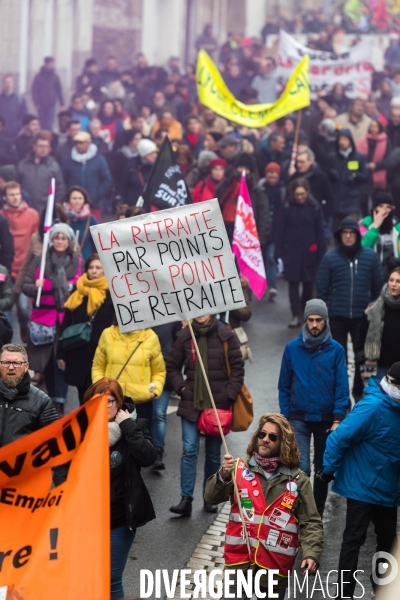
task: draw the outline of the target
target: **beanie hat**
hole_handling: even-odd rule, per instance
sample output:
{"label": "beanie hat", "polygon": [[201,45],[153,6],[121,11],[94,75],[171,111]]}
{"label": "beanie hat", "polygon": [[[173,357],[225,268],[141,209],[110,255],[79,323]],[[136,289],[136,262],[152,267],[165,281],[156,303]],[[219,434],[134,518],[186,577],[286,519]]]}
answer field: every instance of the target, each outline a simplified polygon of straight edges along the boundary
{"label": "beanie hat", "polygon": [[212,151],[206,150],[202,150],[199,155],[197,163],[200,170],[205,171],[206,171],[209,165],[210,161],[218,157],[216,153]]}
{"label": "beanie hat", "polygon": [[278,174],[279,176],[281,172],[281,168],[279,164],[275,162],[270,162],[272,163],[268,163],[265,168],[265,173],[273,172]]}
{"label": "beanie hat", "polygon": [[7,182],[16,180],[16,170],[15,166],[11,164],[12,165],[4,165],[0,167],[0,177],[5,181]]}
{"label": "beanie hat", "polygon": [[235,146],[239,144],[240,142],[238,138],[233,134],[228,134],[226,135],[225,135],[219,140],[218,145],[220,148],[224,148],[228,146],[235,145]]}
{"label": "beanie hat", "polygon": [[244,152],[237,157],[235,161],[235,166],[238,167],[244,167],[248,168],[253,174],[255,170],[255,165],[254,160],[251,155],[245,152]]}
{"label": "beanie hat", "polygon": [[394,206],[395,204],[392,194],[389,192],[381,190],[374,192],[373,199],[373,207],[375,208],[381,204],[388,204]]}
{"label": "beanie hat", "polygon": [[326,303],[320,299],[312,299],[308,301],[305,306],[304,317],[305,321],[309,315],[318,315],[322,317],[326,322],[328,319],[328,311]]}
{"label": "beanie hat", "polygon": [[155,143],[151,140],[147,139],[141,139],[138,144],[137,146],[137,150],[141,158],[142,157],[143,158],[147,156],[152,153],[157,151],[157,147]]}
{"label": "beanie hat", "polygon": [[217,166],[221,166],[226,169],[228,168],[228,163],[222,158],[217,157],[210,161],[208,167],[211,172],[211,169]]}
{"label": "beanie hat", "polygon": [[65,223],[56,223],[51,227],[49,236],[51,242],[54,237],[54,236],[60,233],[61,234],[65,235],[68,239],[71,244],[75,238],[75,234],[73,229],[68,225]]}
{"label": "beanie hat", "polygon": [[387,376],[391,383],[396,385],[400,385],[400,362],[395,362],[390,368],[387,373]]}

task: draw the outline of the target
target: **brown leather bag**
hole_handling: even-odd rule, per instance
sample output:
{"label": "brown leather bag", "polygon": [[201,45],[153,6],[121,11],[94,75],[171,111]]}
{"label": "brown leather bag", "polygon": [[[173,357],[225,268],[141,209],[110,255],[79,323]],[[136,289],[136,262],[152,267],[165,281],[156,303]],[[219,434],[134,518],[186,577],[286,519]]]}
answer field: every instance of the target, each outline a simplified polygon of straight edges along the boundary
{"label": "brown leather bag", "polygon": [[[252,423],[254,417],[253,406],[253,401],[250,393],[245,383],[243,384],[237,399],[233,404],[233,415],[231,427],[231,431],[236,432],[246,431]],[[230,375],[231,371],[228,354],[228,342],[224,341],[224,351],[228,376]]]}

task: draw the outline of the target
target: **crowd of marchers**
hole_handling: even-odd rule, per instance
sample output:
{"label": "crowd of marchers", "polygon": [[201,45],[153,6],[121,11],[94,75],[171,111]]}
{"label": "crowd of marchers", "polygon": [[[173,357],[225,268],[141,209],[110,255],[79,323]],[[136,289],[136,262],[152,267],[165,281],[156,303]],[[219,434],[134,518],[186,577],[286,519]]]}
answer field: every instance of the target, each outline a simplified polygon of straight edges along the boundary
{"label": "crowd of marchers", "polygon": [[[113,56],[100,71],[95,59],[88,59],[67,107],[54,60],[47,57],[31,88],[36,112],[28,114],[25,101],[15,90],[13,76],[5,75],[0,96],[0,182],[2,206],[0,220],[0,447],[64,416],[68,386],[76,386],[80,404],[101,392],[108,395],[111,490],[111,600],[123,598],[122,575],[136,529],[156,517],[140,471],[145,467],[163,471],[167,412],[172,393],[179,400],[178,413],[182,427],[180,501],[169,510],[182,517],[191,517],[200,442],[199,416],[212,405],[187,324],[179,322],[124,334],[119,329],[103,268],[94,248],[89,227],[105,219],[130,217],[150,210],[136,206],[166,135],[171,140],[178,164],[195,203],[218,198],[228,237],[232,240],[241,175],[245,172],[268,282],[267,301],[277,302],[287,283],[291,312],[289,326],[298,335],[284,348],[278,387],[280,413],[263,415],[239,461],[226,454],[221,462],[221,436],[206,432],[203,487],[204,511],[216,513],[220,502],[232,500],[225,547],[225,563],[235,568],[277,568],[281,598],[300,545],[303,569],[313,576],[319,567],[323,545],[322,523],[330,480],[334,491],[347,498],[347,516],[338,568],[351,570],[350,582],[344,582],[344,597],[354,597],[358,554],[370,522],[374,522],[379,551],[392,552],[396,539],[397,507],[400,503],[399,473],[400,361],[400,86],[398,73],[388,63],[379,88],[371,97],[349,99],[339,83],[303,111],[296,162],[291,165],[297,115],[290,115],[264,128],[250,129],[225,120],[197,102],[193,66],[182,71],[175,57],[163,67],[148,66],[145,56],[139,54],[132,68],[120,71]],[[252,317],[250,282],[241,277],[246,306],[227,315],[206,315],[193,320],[193,329],[218,411],[230,411],[242,390],[246,354],[236,330]],[[275,100],[274,59],[255,43],[234,44],[231,40],[221,55],[223,76],[232,92],[246,102]],[[55,202],[44,273],[40,275],[47,197],[51,178],[55,178]],[[75,348],[68,345],[68,328],[90,322],[91,338]],[[352,407],[348,375],[348,337],[352,342],[355,367],[352,395],[357,403]],[[374,593],[379,589],[380,568],[378,562],[372,578]],[[314,441],[314,479],[311,485],[311,437]],[[54,473],[55,485],[66,477],[65,468]],[[197,47],[207,47],[208,31]],[[233,491],[235,478],[241,501]],[[268,589],[267,577],[260,584]]]}

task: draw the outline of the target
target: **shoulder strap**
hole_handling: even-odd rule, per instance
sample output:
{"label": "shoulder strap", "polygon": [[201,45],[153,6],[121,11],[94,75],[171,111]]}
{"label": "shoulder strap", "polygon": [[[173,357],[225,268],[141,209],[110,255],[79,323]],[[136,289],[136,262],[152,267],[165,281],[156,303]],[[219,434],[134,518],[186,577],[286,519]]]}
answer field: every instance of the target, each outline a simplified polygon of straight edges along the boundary
{"label": "shoulder strap", "polygon": [[80,245],[81,249],[83,249],[86,239],[88,232],[89,226],[90,224],[91,214],[89,214],[87,220],[84,232]]}
{"label": "shoulder strap", "polygon": [[122,368],[116,378],[117,381],[125,369],[131,359],[136,352],[142,342],[139,342],[137,346],[134,349],[127,360]]}

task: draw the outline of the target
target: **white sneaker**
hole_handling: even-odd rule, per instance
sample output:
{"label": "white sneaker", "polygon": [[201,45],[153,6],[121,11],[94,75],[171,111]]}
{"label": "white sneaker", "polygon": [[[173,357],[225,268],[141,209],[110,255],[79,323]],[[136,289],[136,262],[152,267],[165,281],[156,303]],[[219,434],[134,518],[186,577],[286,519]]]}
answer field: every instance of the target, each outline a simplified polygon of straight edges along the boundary
{"label": "white sneaker", "polygon": [[289,328],[296,328],[300,326],[300,321],[298,317],[296,316],[294,316],[288,325]]}
{"label": "white sneaker", "polygon": [[269,291],[268,297],[268,301],[273,302],[274,302],[275,298],[276,297],[278,293],[277,289],[273,288],[270,288]]}

